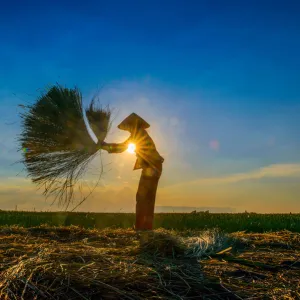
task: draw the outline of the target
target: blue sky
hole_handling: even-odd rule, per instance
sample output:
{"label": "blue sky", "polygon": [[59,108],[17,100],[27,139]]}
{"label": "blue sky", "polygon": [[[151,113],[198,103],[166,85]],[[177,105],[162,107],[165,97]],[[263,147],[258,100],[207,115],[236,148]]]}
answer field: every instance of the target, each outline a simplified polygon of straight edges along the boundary
{"label": "blue sky", "polygon": [[[298,130],[300,123],[300,22],[299,18],[300,8],[298,1],[173,1],[108,1],[71,2],[63,1],[55,5],[49,1],[27,1],[23,3],[6,2],[0,12],[0,102],[1,106],[0,141],[3,152],[0,158],[0,174],[2,180],[3,207],[13,207],[20,197],[17,187],[24,183],[15,179],[22,166],[10,164],[19,159],[15,137],[20,131],[17,104],[34,101],[40,90],[51,84],[58,82],[69,87],[76,85],[82,90],[85,104],[96,92],[104,104],[109,104],[118,110],[115,125],[133,111],[142,115],[151,125],[150,131],[166,161],[157,201],[158,205],[226,206],[257,211],[300,211],[299,202],[300,191],[297,187],[300,159],[300,140]],[[105,157],[113,163],[113,168],[105,178],[105,186],[115,190],[109,194],[108,207],[112,201],[115,209],[123,205],[110,195],[127,195],[126,206],[134,205],[134,198],[139,172],[132,172],[134,158],[125,155]],[[30,207],[36,194],[35,187],[27,181],[28,194],[23,208]],[[108,138],[109,141],[122,140],[127,134],[114,130]],[[102,207],[89,203],[96,211]],[[194,194],[186,201],[185,196],[189,192]],[[16,178],[27,176],[25,171]],[[96,193],[104,193],[104,189],[99,189]]]}

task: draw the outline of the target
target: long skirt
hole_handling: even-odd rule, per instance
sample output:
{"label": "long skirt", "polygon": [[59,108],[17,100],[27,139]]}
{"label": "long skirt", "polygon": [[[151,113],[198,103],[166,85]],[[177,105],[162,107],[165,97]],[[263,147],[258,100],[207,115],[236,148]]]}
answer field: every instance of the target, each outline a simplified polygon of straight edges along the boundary
{"label": "long skirt", "polygon": [[147,168],[143,169],[139,183],[138,190],[136,196],[136,219],[135,230],[152,230],[153,226],[154,212],[156,195],[158,184],[162,171],[162,165],[159,169]]}

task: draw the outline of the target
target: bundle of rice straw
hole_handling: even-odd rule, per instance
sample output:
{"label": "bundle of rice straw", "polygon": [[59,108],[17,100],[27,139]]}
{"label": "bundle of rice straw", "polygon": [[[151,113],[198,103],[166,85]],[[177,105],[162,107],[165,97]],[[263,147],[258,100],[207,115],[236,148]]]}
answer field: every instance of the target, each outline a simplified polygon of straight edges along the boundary
{"label": "bundle of rice straw", "polygon": [[111,112],[109,108],[104,109],[100,107],[96,107],[95,102],[95,97],[91,102],[89,106],[86,110],[86,115],[89,122],[91,128],[95,134],[98,140],[98,144],[104,141],[111,127]]}
{"label": "bundle of rice straw", "polygon": [[[25,112],[21,113],[22,123],[22,132],[18,139],[21,145],[23,152],[23,162],[32,181],[40,187],[45,186],[44,195],[47,197],[54,196],[54,202],[58,200],[58,205],[67,208],[73,200],[75,185],[85,172],[90,161],[96,156],[100,149],[90,136],[87,129],[84,119],[84,110],[82,106],[82,97],[80,91],[76,88],[70,89],[55,85],[49,89],[46,94],[42,94],[35,104],[31,105],[25,107]],[[91,104],[86,110],[86,114],[91,126],[96,132],[100,144],[105,139],[110,127],[110,120],[111,114],[109,109],[96,109],[93,100]]]}

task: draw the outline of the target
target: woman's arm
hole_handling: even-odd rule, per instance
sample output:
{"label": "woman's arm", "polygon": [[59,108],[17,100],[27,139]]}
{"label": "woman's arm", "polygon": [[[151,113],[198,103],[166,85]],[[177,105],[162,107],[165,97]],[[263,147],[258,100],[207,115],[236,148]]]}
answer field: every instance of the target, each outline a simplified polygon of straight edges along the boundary
{"label": "woman's arm", "polygon": [[109,153],[120,153],[124,152],[127,148],[128,146],[129,140],[128,138],[125,142],[121,143],[110,143],[102,142],[101,147],[102,150],[106,150]]}
{"label": "woman's arm", "polygon": [[105,150],[109,153],[121,153],[125,151],[127,147],[122,143],[119,144],[115,143],[107,143],[103,142],[101,146],[102,151],[103,150]]}

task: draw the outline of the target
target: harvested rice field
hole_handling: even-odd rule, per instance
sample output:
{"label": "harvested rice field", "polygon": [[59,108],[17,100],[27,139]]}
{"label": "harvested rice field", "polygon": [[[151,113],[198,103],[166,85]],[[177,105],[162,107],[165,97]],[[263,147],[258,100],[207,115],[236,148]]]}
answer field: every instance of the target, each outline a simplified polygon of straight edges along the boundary
{"label": "harvested rice field", "polygon": [[131,229],[86,229],[77,226],[59,227],[45,225],[33,227],[0,226],[0,299],[300,299],[300,233],[285,231],[263,233],[247,233],[242,231],[230,233],[215,229],[178,231],[162,229],[157,229],[152,232],[138,233]]}

